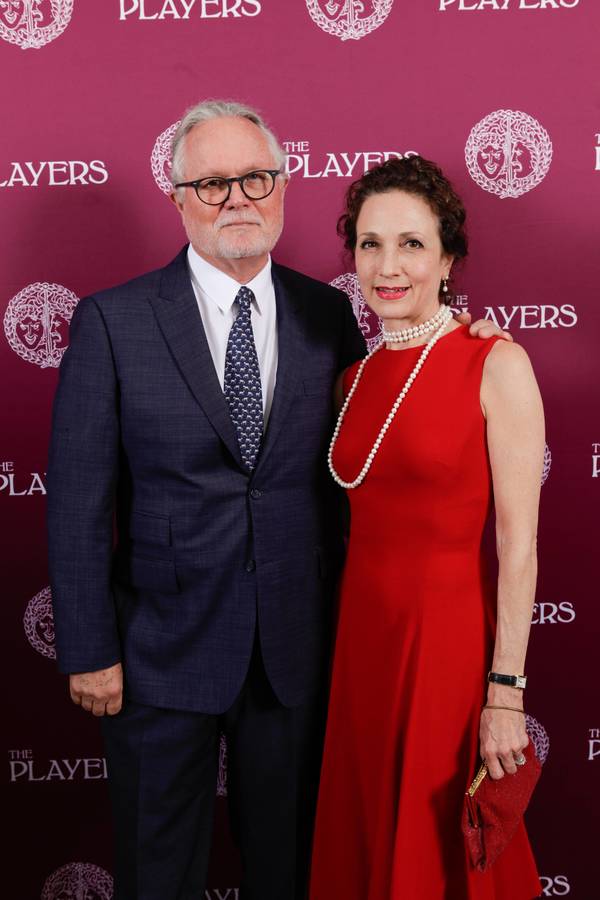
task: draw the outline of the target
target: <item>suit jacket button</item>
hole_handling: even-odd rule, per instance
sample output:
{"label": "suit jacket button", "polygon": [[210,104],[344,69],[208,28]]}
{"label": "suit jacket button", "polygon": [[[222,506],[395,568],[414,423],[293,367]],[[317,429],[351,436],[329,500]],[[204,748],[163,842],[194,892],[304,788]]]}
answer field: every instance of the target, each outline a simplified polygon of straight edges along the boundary
{"label": "suit jacket button", "polygon": [[250,495],[252,499],[258,499],[262,496],[262,492],[259,490],[255,488],[254,488],[250,490]]}
{"label": "suit jacket button", "polygon": [[256,564],[254,559],[250,559],[246,564],[246,571],[250,573],[251,572],[255,571],[256,567]]}

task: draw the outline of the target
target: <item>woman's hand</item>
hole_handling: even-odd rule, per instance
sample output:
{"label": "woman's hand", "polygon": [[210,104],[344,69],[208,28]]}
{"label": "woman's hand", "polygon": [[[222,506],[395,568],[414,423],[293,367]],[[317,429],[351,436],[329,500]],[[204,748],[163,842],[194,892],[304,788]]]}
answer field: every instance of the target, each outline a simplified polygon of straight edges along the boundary
{"label": "woman's hand", "polygon": [[529,742],[525,726],[525,716],[519,712],[500,710],[484,709],[481,714],[480,729],[480,753],[487,765],[490,776],[496,780],[500,779],[506,774],[515,774],[517,770],[515,759],[519,757]]}
{"label": "woman's hand", "polygon": [[513,338],[510,332],[503,330],[494,322],[490,320],[480,319],[471,324],[472,317],[470,313],[463,311],[455,315],[455,320],[462,324],[470,326],[469,331],[472,336],[482,339],[487,339],[494,336],[497,336],[509,342],[513,342]]}

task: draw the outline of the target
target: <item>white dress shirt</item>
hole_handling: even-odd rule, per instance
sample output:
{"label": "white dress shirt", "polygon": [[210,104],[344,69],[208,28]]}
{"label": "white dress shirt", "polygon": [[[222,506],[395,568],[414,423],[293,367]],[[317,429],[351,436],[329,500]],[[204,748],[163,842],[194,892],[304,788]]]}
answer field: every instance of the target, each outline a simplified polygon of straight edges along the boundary
{"label": "white dress shirt", "polygon": [[[192,284],[215,368],[220,384],[224,388],[225,359],[229,333],[239,308],[234,303],[241,284],[200,257],[190,244],[188,248],[188,262]],[[266,265],[246,286],[253,292],[255,299],[251,305],[251,320],[260,371],[265,429],[268,421],[275,387],[278,353],[275,294],[271,272],[271,260],[270,255]]]}

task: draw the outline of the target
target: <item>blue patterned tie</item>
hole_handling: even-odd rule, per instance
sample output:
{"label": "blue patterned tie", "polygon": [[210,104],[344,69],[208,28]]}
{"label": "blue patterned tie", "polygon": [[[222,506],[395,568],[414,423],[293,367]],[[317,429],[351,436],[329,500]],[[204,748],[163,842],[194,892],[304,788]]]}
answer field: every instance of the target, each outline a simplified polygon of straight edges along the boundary
{"label": "blue patterned tie", "polygon": [[263,409],[260,372],[251,321],[251,303],[254,298],[253,292],[247,286],[242,286],[235,299],[239,306],[239,312],[231,328],[226,351],[224,383],[224,393],[229,407],[231,418],[236,429],[238,442],[243,462],[252,470],[255,466],[263,431]]}

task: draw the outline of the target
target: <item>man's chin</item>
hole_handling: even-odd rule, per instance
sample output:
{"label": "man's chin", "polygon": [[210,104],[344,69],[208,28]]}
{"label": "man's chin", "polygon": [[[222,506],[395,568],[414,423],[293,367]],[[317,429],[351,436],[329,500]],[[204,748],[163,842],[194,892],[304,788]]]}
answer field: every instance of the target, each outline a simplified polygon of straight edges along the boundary
{"label": "man's chin", "polygon": [[270,252],[272,248],[267,241],[254,242],[240,243],[221,245],[218,249],[218,254],[221,259],[238,259],[258,257]]}
{"label": "man's chin", "polygon": [[251,258],[262,254],[256,252],[253,248],[239,248],[237,249],[231,249],[221,253],[220,256],[223,259],[238,259]]}

